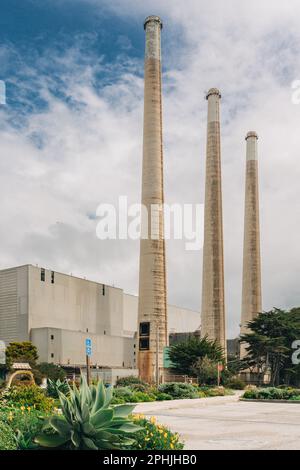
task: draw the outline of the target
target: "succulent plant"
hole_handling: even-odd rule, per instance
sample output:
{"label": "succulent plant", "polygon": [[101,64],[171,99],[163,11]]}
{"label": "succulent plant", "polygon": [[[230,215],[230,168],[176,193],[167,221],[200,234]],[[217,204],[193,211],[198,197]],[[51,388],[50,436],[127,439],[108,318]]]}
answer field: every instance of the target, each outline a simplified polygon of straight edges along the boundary
{"label": "succulent plant", "polygon": [[58,391],[62,411],[62,415],[52,416],[46,419],[41,434],[35,437],[35,442],[42,447],[54,448],[61,447],[71,449],[87,449],[91,450],[114,449],[121,449],[134,444],[136,441],[128,436],[142,429],[133,423],[128,417],[132,411],[135,405],[128,405],[110,406],[112,395],[112,386],[106,389],[102,382],[98,382],[97,386],[92,385],[88,386],[85,378],[82,374],[79,390],[74,384],[71,388],[68,384],[68,394]]}
{"label": "succulent plant", "polygon": [[55,381],[48,378],[47,381],[47,392],[49,396],[53,398],[57,398],[59,397],[59,393],[57,392],[62,392],[63,394],[68,395],[69,391],[69,387],[67,381],[65,380],[62,381],[59,379]]}

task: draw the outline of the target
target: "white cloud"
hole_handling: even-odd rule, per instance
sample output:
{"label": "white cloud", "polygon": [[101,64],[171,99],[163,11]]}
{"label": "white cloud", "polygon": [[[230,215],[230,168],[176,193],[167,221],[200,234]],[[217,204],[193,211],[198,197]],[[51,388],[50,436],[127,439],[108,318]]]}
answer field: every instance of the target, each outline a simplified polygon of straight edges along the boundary
{"label": "white cloud", "polygon": [[[300,246],[298,242],[300,225],[300,190],[299,131],[300,107],[291,103],[291,81],[300,79],[299,32],[298,23],[300,5],[298,1],[253,2],[227,1],[198,2],[170,0],[141,2],[126,0],[110,2],[88,0],[98,6],[113,10],[114,14],[133,19],[137,27],[142,28],[143,16],[154,13],[163,16],[164,99],[165,195],[166,202],[203,202],[204,183],[206,117],[205,90],[214,85],[222,90],[222,150],[226,299],[229,338],[237,334],[240,315],[245,155],[245,134],[251,128],[260,135],[259,146],[263,280],[263,308],[299,306]],[[117,285],[137,293],[138,271],[138,242],[99,242],[95,236],[96,221],[89,217],[100,202],[116,202],[118,194],[128,194],[130,200],[139,202],[142,147],[142,112],[143,84],[139,74],[143,64],[130,58],[126,64],[105,65],[102,61],[78,67],[76,47],[60,58],[66,94],[81,105],[72,107],[56,98],[49,92],[51,78],[40,77],[40,84],[50,108],[28,119],[28,126],[17,131],[8,125],[1,132],[0,195],[2,203],[2,230],[0,236],[3,266],[32,262]],[[168,249],[169,303],[200,309],[202,252],[186,252],[181,242],[169,242]],[[108,87],[95,91],[92,85],[95,71],[105,71],[105,67],[115,67],[119,77]],[[36,139],[43,141],[40,148],[35,145]],[[130,44],[123,38],[123,44]]]}

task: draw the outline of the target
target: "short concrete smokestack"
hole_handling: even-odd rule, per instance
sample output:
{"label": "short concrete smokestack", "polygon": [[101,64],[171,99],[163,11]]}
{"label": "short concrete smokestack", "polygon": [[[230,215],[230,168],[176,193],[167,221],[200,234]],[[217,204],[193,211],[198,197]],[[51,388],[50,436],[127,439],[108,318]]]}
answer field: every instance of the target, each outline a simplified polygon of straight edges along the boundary
{"label": "short concrete smokestack", "polygon": [[[255,318],[257,314],[261,312],[262,308],[261,279],[260,235],[259,212],[258,168],[258,162],[257,145],[258,137],[255,132],[249,132],[246,137],[246,173],[245,196],[244,233],[243,268],[242,302],[241,323],[241,334],[248,333],[247,323]],[[241,344],[241,357],[246,356],[245,345]]]}
{"label": "short concrete smokestack", "polygon": [[155,206],[161,208],[164,201],[163,174],[162,125],[161,72],[161,51],[160,40],[162,25],[160,18],[156,16],[150,16],[145,19],[144,27],[146,35],[145,64],[144,115],[144,133],[143,156],[142,185],[142,204],[148,209],[148,229],[146,220],[142,220],[142,233],[148,233],[148,239],[141,239],[140,250],[139,295],[138,320],[138,364],[140,377],[147,382],[153,382],[163,375],[163,349],[168,344],[167,331],[166,273],[165,258],[164,223],[162,210],[158,211],[158,215],[156,219],[157,233],[155,239],[151,239],[151,207]]}
{"label": "short concrete smokestack", "polygon": [[207,139],[206,172],[205,199],[204,237],[203,258],[202,304],[201,319],[201,337],[207,336],[211,340],[217,340],[226,353],[225,315],[223,241],[222,200],[221,169],[220,130],[219,104],[221,95],[218,89],[212,87],[207,94],[208,106]]}

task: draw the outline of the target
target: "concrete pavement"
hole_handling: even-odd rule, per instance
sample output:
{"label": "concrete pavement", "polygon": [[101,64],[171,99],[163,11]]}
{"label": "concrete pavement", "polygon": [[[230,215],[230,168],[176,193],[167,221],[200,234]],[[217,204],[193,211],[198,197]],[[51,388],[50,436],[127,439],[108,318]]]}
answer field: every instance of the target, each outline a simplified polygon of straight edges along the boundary
{"label": "concrete pavement", "polygon": [[162,402],[143,403],[136,406],[135,412],[144,414],[149,417],[154,415],[160,423],[168,426],[173,431],[179,433],[185,442],[185,449],[196,450],[250,450],[259,449],[290,450],[295,449],[300,450],[300,405],[284,403],[260,403],[239,401],[239,393],[234,396],[217,397],[192,400],[178,400]]}

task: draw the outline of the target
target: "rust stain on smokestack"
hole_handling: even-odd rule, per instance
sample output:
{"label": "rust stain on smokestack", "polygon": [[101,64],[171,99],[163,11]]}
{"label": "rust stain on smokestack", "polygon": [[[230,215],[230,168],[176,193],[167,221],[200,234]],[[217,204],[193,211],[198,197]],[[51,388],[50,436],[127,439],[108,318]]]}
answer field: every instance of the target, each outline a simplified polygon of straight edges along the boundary
{"label": "rust stain on smokestack", "polygon": [[[262,308],[261,279],[260,233],[259,212],[258,166],[258,160],[257,145],[258,137],[256,133],[252,131],[246,135],[246,173],[245,196],[244,233],[243,268],[242,302],[241,323],[241,334],[248,333],[247,323],[255,318],[257,314],[261,312]],[[245,345],[241,344],[241,358],[246,355]]]}
{"label": "rust stain on smokestack", "polygon": [[221,165],[220,134],[220,127],[219,104],[221,95],[218,89],[212,87],[207,94],[208,109],[206,162],[205,205],[204,228],[203,265],[202,292],[201,329],[201,337],[207,336],[211,340],[216,340],[223,348],[226,354],[225,311],[224,286],[223,232],[222,202]]}
{"label": "rust stain on smokestack", "polygon": [[146,39],[145,56],[144,118],[143,166],[142,175],[142,204],[148,209],[148,220],[142,220],[142,234],[146,234],[149,238],[141,239],[140,248],[139,293],[138,322],[138,365],[140,377],[146,381],[153,382],[156,376],[157,346],[158,346],[158,362],[161,375],[163,370],[163,349],[168,344],[167,331],[166,273],[165,260],[165,249],[163,211],[158,209],[156,220],[157,233],[155,239],[151,239],[151,205],[161,209],[164,202],[163,173],[162,122],[161,73],[161,51],[160,40],[162,25],[160,18],[156,16],[148,16],[144,23]]}

